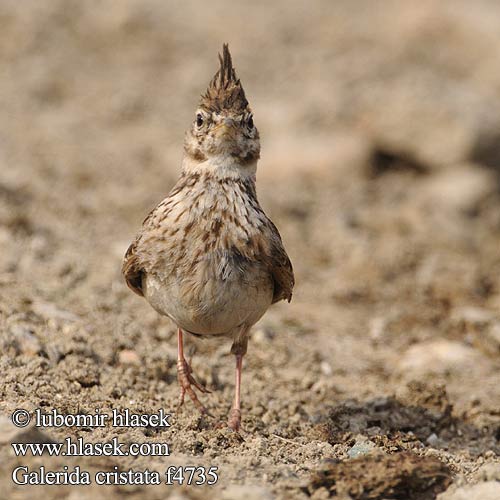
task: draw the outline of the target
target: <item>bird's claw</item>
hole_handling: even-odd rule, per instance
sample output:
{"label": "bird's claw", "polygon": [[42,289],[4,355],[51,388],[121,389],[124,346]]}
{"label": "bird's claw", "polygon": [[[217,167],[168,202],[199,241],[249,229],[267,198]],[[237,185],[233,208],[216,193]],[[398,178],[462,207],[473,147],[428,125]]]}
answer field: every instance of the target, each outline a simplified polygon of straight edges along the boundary
{"label": "bird's claw", "polygon": [[180,387],[180,391],[178,409],[184,404],[184,399],[186,392],[190,398],[201,413],[208,414],[208,412],[204,405],[201,403],[193,389],[192,385],[202,393],[210,393],[210,391],[202,385],[193,377],[191,368],[184,358],[177,362],[177,376]]}

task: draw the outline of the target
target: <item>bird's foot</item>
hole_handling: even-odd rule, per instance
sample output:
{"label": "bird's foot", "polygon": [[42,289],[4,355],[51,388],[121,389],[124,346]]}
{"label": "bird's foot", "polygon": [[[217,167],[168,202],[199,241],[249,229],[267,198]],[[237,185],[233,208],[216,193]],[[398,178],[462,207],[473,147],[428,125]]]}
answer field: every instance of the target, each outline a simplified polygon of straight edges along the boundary
{"label": "bird's foot", "polygon": [[227,425],[231,429],[236,432],[239,432],[241,424],[241,412],[238,408],[233,408],[230,412]]}
{"label": "bird's foot", "polygon": [[193,386],[201,392],[204,393],[209,393],[211,392],[202,385],[193,377],[191,367],[184,358],[177,361],[177,376],[180,387],[179,406],[180,408],[184,402],[184,397],[186,392],[200,412],[206,414],[208,412],[204,405],[200,402],[192,386]]}

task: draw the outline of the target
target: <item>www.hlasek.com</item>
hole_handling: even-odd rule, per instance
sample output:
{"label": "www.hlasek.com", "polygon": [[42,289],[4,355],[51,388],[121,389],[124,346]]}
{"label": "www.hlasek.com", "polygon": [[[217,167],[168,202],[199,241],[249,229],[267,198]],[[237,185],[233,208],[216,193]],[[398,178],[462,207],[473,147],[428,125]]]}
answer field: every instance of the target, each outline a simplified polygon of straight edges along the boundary
{"label": "www.hlasek.com", "polygon": [[[146,469],[142,470],[126,469],[116,466],[111,470],[92,473],[77,466],[71,469],[67,465],[58,470],[47,470],[44,466],[31,470],[28,466],[21,465],[12,470],[12,480],[17,485],[84,485],[94,483],[101,485],[183,485],[214,485],[218,480],[217,467],[208,467],[188,465],[184,466],[170,466],[161,471]],[[168,428],[170,415],[161,410],[151,414],[134,413],[127,409],[120,411],[115,409],[109,414],[95,410],[95,414],[63,414],[54,409],[50,412],[43,412],[37,408],[32,414],[24,409],[16,409],[11,416],[12,422],[18,427],[26,427],[31,424],[39,428],[88,428],[112,426],[116,428],[137,427]],[[66,437],[62,442],[22,442],[10,443],[17,457],[30,456],[65,456],[78,457],[101,456],[170,456],[170,448],[168,443],[155,441],[122,443],[116,436],[105,442],[89,442],[81,438]]]}

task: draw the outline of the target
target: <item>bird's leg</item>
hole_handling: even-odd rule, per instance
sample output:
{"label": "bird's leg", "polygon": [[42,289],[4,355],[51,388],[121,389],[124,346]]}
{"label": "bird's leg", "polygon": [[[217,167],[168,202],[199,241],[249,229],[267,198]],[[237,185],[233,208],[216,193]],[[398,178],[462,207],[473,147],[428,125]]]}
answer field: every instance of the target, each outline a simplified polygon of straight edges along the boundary
{"label": "bird's leg", "polygon": [[192,385],[203,393],[209,393],[210,391],[200,384],[193,376],[191,367],[184,358],[183,341],[183,332],[181,328],[178,328],[178,348],[177,371],[177,376],[180,387],[179,407],[183,405],[185,393],[187,393],[195,405],[201,413],[207,413],[207,410],[199,400],[193,389]]}
{"label": "bird's leg", "polygon": [[231,347],[231,353],[235,354],[236,359],[235,380],[235,394],[232,408],[229,415],[228,422],[228,426],[235,431],[238,432],[241,424],[241,400],[240,396],[242,367],[243,357],[247,350],[248,338],[247,336],[248,332],[248,328],[243,328]]}
{"label": "bird's leg", "polygon": [[237,354],[236,357],[235,384],[235,394],[232,408],[230,412],[228,422],[228,426],[235,431],[239,431],[240,426],[241,422],[241,401],[240,396],[241,378],[242,368],[243,354]]}

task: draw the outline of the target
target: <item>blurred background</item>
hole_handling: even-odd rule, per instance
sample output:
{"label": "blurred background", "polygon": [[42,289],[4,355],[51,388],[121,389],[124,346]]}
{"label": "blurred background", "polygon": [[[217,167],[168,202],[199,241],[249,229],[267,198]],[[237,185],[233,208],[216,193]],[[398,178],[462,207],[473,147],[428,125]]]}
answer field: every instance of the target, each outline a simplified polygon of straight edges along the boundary
{"label": "blurred background", "polygon": [[[261,204],[279,228],[295,268],[297,283],[293,303],[274,306],[254,331],[244,376],[244,409],[248,428],[270,439],[273,432],[299,443],[304,435],[331,448],[312,449],[283,471],[282,459],[264,451],[219,448],[190,430],[196,417],[189,403],[177,424],[187,432],[169,438],[188,456],[202,441],[200,457],[218,456],[228,477],[246,483],[252,475],[241,456],[261,457],[260,467],[275,471],[264,481],[273,492],[284,492],[280,481],[301,478],[326,456],[343,457],[352,441],[307,434],[330,419],[332,408],[351,397],[362,402],[401,393],[414,380],[444,386],[455,416],[463,424],[461,441],[448,427],[408,428],[423,446],[450,457],[459,474],[472,475],[484,461],[497,461],[500,420],[500,183],[500,3],[495,1],[257,1],[251,3],[148,0],[104,1],[55,0],[50,2],[2,0],[0,8],[0,305],[1,368],[8,382],[0,390],[4,413],[24,402],[67,410],[133,404],[145,410],[158,406],[175,408],[175,329],[127,289],[120,274],[121,259],[146,214],[168,193],[179,173],[184,132],[193,118],[199,98],[218,67],[217,54],[227,41],[263,140],[257,187]],[[228,346],[203,345],[194,371],[217,392],[205,399],[214,412],[224,417],[232,394],[232,360],[227,356]],[[376,411],[361,402],[360,413]],[[396,430],[380,424],[379,434]],[[258,478],[259,464],[250,467]]]}

